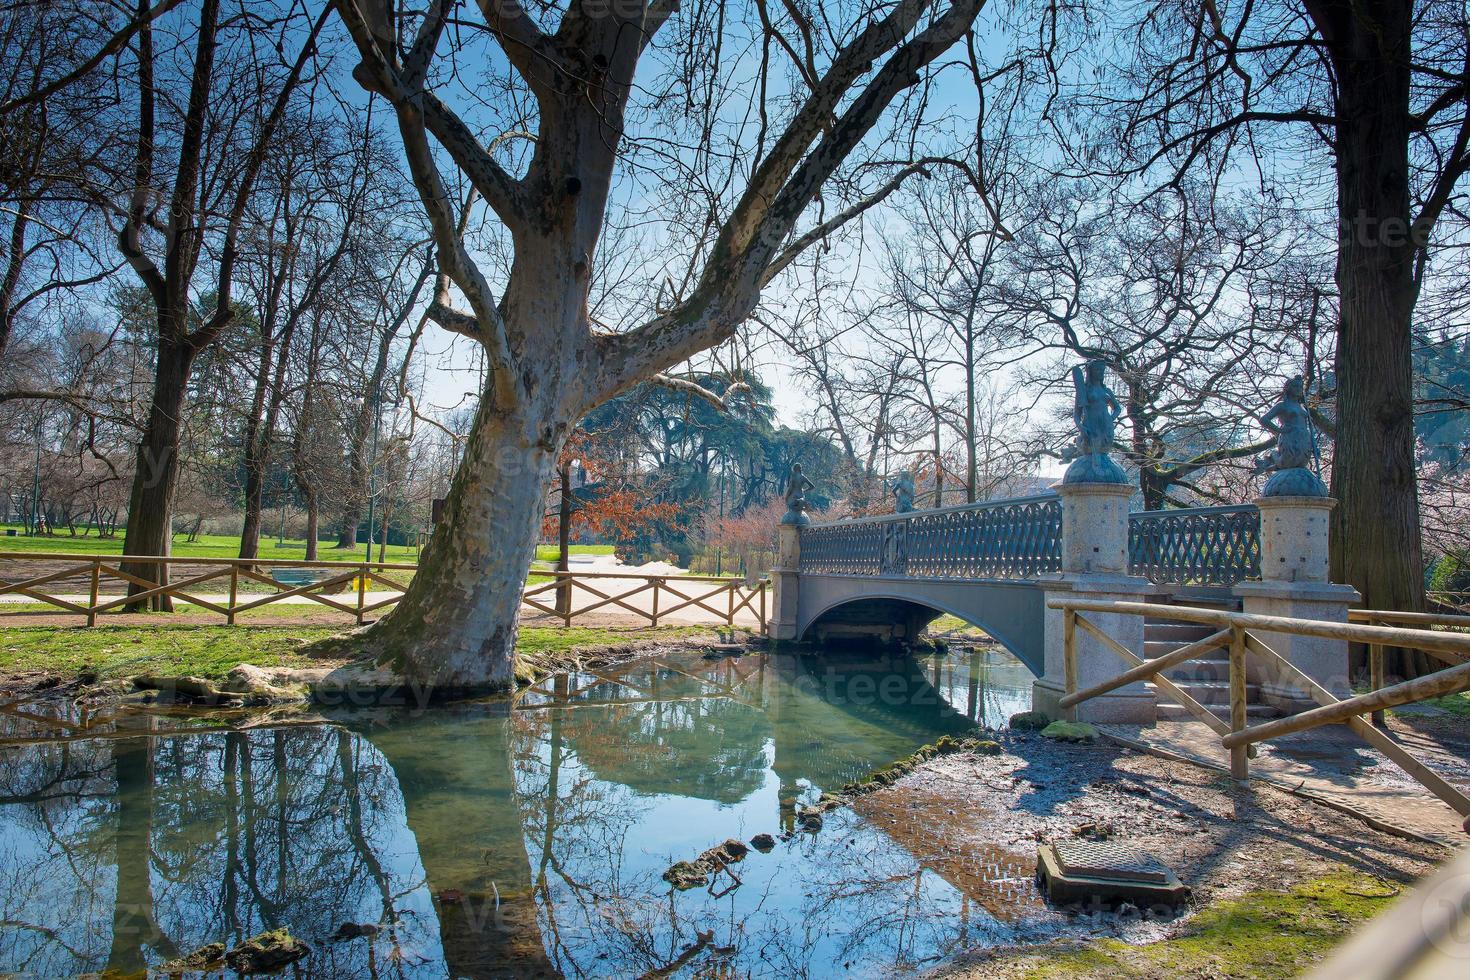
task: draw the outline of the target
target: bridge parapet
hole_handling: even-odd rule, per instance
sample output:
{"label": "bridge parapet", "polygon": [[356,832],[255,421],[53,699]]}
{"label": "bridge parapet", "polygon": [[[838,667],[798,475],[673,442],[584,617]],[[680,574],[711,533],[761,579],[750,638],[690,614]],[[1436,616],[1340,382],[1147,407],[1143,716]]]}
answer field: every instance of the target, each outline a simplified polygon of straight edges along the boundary
{"label": "bridge parapet", "polygon": [[1260,512],[1255,504],[1237,505],[1137,512],[1129,515],[1129,571],[1155,584],[1228,587],[1242,581],[1261,578],[1261,557]]}
{"label": "bridge parapet", "polygon": [[802,573],[973,579],[1032,579],[1061,570],[1061,501],[1054,493],[921,511],[815,524],[801,530],[800,569]]}

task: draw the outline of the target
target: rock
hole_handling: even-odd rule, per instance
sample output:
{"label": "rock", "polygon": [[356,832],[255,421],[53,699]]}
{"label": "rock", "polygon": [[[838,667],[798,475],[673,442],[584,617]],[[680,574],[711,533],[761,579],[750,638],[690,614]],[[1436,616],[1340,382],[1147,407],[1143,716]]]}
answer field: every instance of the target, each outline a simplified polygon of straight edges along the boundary
{"label": "rock", "polygon": [[311,947],[293,936],[284,928],[261,934],[246,940],[225,954],[225,961],[233,969],[242,974],[266,972],[278,969],[308,955]]}
{"label": "rock", "polygon": [[749,847],[743,842],[732,838],[717,847],[705,852],[701,857],[716,857],[728,863],[736,863],[743,860],[749,852]]}
{"label": "rock", "polygon": [[344,922],[339,927],[337,931],[331,938],[338,941],[360,937],[373,937],[381,930],[378,925],[371,923],[360,923]]}
{"label": "rock", "polygon": [[815,832],[821,830],[823,825],[823,819],[820,813],[813,811],[805,811],[798,818],[799,823],[803,830],[810,832]]}
{"label": "rock", "polygon": [[1067,742],[1090,744],[1097,740],[1099,733],[1095,727],[1087,723],[1060,721],[1056,721],[1046,726],[1040,733],[1042,737]]}
{"label": "rock", "polygon": [[223,942],[214,942],[206,945],[184,956],[160,965],[156,970],[160,973],[204,972],[214,970],[225,955],[226,948]]}
{"label": "rock", "polygon": [[1109,823],[1100,823],[1090,822],[1079,825],[1072,830],[1073,836],[1098,841],[1107,840],[1113,836],[1113,826]]}
{"label": "rock", "polygon": [[140,690],[153,690],[188,699],[217,701],[228,696],[207,679],[188,675],[174,676],[142,675],[134,678],[133,685]]}
{"label": "rock", "polygon": [[974,751],[983,755],[997,755],[1001,754],[1003,750],[1000,744],[991,740],[981,740],[974,746]]}
{"label": "rock", "polygon": [[1034,711],[1027,711],[1012,715],[1009,720],[1009,727],[1015,730],[1038,731],[1047,727],[1050,723],[1049,717],[1042,712]]}
{"label": "rock", "polygon": [[249,696],[253,699],[263,701],[304,701],[308,695],[307,687],[301,680],[291,676],[289,672],[264,668],[249,664],[240,664],[230,670],[221,686],[221,691]]}
{"label": "rock", "polygon": [[766,853],[772,850],[776,846],[776,841],[774,837],[767,833],[762,833],[754,836],[750,841],[750,845],[762,853]]}
{"label": "rock", "polygon": [[662,878],[678,890],[684,890],[708,884],[708,875],[705,869],[701,868],[696,862],[680,861],[670,867],[663,873]]}

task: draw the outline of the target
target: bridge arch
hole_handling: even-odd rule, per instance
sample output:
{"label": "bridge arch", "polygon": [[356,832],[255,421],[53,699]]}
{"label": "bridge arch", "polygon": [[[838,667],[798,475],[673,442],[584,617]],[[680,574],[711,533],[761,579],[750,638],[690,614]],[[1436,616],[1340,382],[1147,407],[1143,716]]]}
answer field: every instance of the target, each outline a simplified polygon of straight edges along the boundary
{"label": "bridge arch", "polygon": [[1044,674],[1044,591],[1030,581],[978,580],[908,580],[891,577],[880,577],[803,574],[799,593],[797,639],[869,634],[894,638],[912,637],[936,617],[947,613],[983,630],[1026,665],[1037,676]]}

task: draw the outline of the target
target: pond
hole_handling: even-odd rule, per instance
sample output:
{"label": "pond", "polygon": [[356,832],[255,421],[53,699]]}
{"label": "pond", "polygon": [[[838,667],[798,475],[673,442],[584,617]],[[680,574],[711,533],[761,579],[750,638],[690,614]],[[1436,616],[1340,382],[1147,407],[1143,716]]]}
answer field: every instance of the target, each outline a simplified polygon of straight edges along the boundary
{"label": "pond", "polygon": [[[995,724],[1029,706],[1031,674],[995,649],[976,648],[914,659],[749,654],[711,659],[690,652],[644,659],[609,671],[559,674],[517,695],[419,711],[366,709],[304,719],[253,713],[40,711],[35,717],[0,715],[0,970],[52,977],[102,970],[131,975],[213,941],[230,943],[281,925],[311,944],[312,954],[288,970],[303,977],[670,976],[674,975],[881,976],[930,966],[952,952],[1019,936],[1034,900],[1011,864],[980,854],[964,875],[914,856],[912,822],[860,806],[833,811],[815,834],[795,828],[795,809],[941,737]],[[751,855],[701,888],[676,892],[660,877],[666,868],[730,837],[746,840],[762,832],[779,838],[774,851]],[[371,936],[333,940],[343,922],[378,926]]]}

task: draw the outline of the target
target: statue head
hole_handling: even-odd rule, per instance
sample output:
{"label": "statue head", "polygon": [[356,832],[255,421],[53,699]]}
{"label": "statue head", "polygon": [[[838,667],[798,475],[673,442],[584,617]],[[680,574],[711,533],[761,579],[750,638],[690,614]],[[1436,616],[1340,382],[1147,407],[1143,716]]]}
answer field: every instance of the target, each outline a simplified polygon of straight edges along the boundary
{"label": "statue head", "polygon": [[1300,375],[1296,375],[1289,379],[1283,387],[1282,396],[1285,399],[1298,402],[1304,401],[1305,395],[1304,378]]}
{"label": "statue head", "polygon": [[1085,370],[1086,380],[1091,384],[1101,384],[1104,382],[1107,365],[1106,361],[1099,359],[1092,359],[1087,362]]}
{"label": "statue head", "polygon": [[802,467],[800,463],[794,463],[791,471],[793,475],[800,475],[802,472]]}

